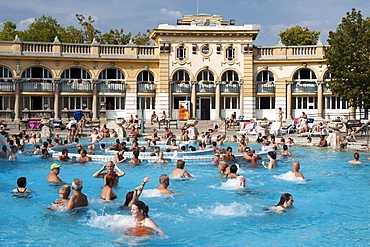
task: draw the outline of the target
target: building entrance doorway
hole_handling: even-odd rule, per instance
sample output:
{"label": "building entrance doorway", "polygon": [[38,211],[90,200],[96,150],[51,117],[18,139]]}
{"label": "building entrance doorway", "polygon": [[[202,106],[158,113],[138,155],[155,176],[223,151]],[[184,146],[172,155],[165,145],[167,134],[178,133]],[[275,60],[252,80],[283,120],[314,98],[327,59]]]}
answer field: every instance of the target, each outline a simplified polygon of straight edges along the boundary
{"label": "building entrance doorway", "polygon": [[31,99],[31,110],[43,110],[43,104],[42,97],[38,97],[32,96]]}
{"label": "building entrance doorway", "polygon": [[201,109],[201,119],[204,120],[210,120],[211,103],[211,102],[210,98],[201,98],[200,111]]}

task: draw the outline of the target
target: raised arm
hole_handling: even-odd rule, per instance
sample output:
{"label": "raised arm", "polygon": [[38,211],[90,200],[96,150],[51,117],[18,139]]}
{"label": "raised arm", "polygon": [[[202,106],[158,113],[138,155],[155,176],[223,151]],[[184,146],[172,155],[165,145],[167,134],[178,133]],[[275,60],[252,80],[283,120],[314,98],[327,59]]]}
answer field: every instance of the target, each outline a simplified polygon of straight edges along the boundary
{"label": "raised arm", "polygon": [[116,174],[119,176],[117,177],[121,177],[125,175],[125,172],[122,170],[116,165],[115,167],[117,171]]}
{"label": "raised arm", "polygon": [[106,170],[106,166],[104,164],[103,167],[98,171],[94,174],[93,175],[94,178],[105,178],[103,177],[107,174],[106,173],[102,173],[102,171]]}
{"label": "raised arm", "polygon": [[140,186],[136,187],[134,192],[133,194],[133,198],[128,205],[129,207],[133,205],[132,204],[138,201],[139,197],[141,194],[144,188],[145,184],[149,181],[150,181],[151,176],[150,178],[150,176],[147,177],[146,176]]}

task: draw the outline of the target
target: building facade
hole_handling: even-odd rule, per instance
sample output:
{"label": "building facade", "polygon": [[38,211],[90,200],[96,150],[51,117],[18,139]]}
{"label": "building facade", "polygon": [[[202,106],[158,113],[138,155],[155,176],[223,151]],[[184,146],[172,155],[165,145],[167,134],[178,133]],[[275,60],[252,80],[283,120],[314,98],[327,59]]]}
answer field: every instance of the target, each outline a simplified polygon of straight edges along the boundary
{"label": "building facade", "polygon": [[17,38],[13,41],[0,41],[0,121],[19,121],[38,118],[50,118],[64,120],[72,119],[74,111],[83,110],[88,119],[104,121],[136,114],[141,118],[142,108],[148,121],[153,111],[161,112],[166,111],[172,119],[179,119],[179,101],[186,101],[190,102],[191,116],[206,120],[216,120],[230,116],[234,112],[246,118],[267,118],[272,120],[277,118],[277,108],[282,107],[287,120],[299,117],[303,111],[310,117],[322,119],[328,115],[355,117],[355,109],[348,107],[347,103],[331,93],[325,84],[330,78],[324,59],[325,45],[287,47],[281,44],[274,46],[255,46],[254,42],[260,30],[254,30],[253,25],[234,25],[234,20],[224,21],[221,16],[205,15],[186,16],[175,25],[161,24],[149,34],[156,44],[147,46],[127,45],[102,45],[94,41],[92,44],[67,44],[59,42],[57,38],[52,43],[22,42]]}

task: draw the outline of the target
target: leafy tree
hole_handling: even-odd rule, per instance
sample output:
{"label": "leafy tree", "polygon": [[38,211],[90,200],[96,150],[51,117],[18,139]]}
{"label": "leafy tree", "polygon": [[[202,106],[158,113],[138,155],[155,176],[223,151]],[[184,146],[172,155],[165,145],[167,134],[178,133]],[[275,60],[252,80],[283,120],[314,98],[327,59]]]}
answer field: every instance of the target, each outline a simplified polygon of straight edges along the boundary
{"label": "leafy tree", "polygon": [[335,32],[329,32],[329,37],[328,42],[330,46],[326,51],[325,56],[327,60],[328,68],[331,73],[331,81],[328,82],[329,86],[333,93],[348,101],[350,105],[356,107],[364,105],[368,109],[370,105],[370,25],[370,18],[363,19],[361,12],[354,9],[351,11],[346,13],[346,17],[342,18],[342,22],[338,26]]}
{"label": "leafy tree", "polygon": [[79,22],[83,29],[83,34],[84,42],[87,43],[91,43],[95,37],[98,41],[101,31],[97,29],[93,26],[93,23],[96,21],[90,16],[88,16],[86,20],[86,18],[84,15],[80,14],[76,14],[76,16]]}
{"label": "leafy tree", "polygon": [[124,45],[128,43],[131,38],[131,33],[126,34],[125,36],[124,31],[122,28],[120,30],[116,29],[110,29],[110,31],[101,35],[100,34],[99,41],[102,44],[113,44]]}
{"label": "leafy tree", "polygon": [[10,21],[3,23],[3,29],[0,33],[0,40],[2,40],[13,41],[18,33],[16,30],[17,26],[16,24]]}
{"label": "leafy tree", "polygon": [[29,25],[28,29],[24,31],[24,34],[20,37],[24,41],[49,42],[53,42],[56,36],[60,37],[61,36],[62,36],[64,32],[64,28],[60,25],[56,19],[54,19],[50,16],[41,15],[43,16],[39,18]]}
{"label": "leafy tree", "polygon": [[316,45],[317,42],[319,38],[320,32],[318,31],[311,31],[306,27],[302,27],[298,25],[293,27],[292,27],[284,31],[279,33],[280,38],[282,43],[287,46],[308,45]]}
{"label": "leafy tree", "polygon": [[133,39],[134,43],[137,45],[149,45],[150,43],[149,37],[150,31],[148,28],[146,31],[146,33],[141,34],[140,32],[136,35],[135,36]]}
{"label": "leafy tree", "polygon": [[65,28],[64,31],[63,35],[60,37],[59,38],[60,41],[64,43],[84,43],[84,40],[83,31],[73,26],[69,26]]}

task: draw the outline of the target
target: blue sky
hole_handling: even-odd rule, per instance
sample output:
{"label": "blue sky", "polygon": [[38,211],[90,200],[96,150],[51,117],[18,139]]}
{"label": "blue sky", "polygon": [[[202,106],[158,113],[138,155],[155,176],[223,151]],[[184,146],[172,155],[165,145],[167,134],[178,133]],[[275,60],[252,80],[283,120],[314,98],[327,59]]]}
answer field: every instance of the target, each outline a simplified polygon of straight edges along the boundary
{"label": "blue sky", "polygon": [[[197,0],[134,0],[130,1],[124,0],[16,0],[10,1],[0,0],[0,8],[2,13],[0,17],[0,23],[11,21],[17,23],[18,29],[23,30],[31,23],[34,18],[38,18],[43,15],[51,16],[64,26],[72,25],[78,27],[78,23],[75,17],[76,13],[95,17],[95,27],[105,32],[109,30],[122,28],[127,32],[137,33],[156,28],[159,23],[176,24],[176,20],[183,16],[197,13]],[[327,45],[328,31],[334,31],[348,11],[354,8],[361,11],[364,17],[370,16],[370,5],[368,0],[239,0],[198,0],[198,7],[199,13],[221,15],[226,20],[235,19],[236,25],[253,24],[260,32],[254,45],[277,45],[279,38],[278,33],[294,25],[300,25],[321,32],[320,39]]]}

